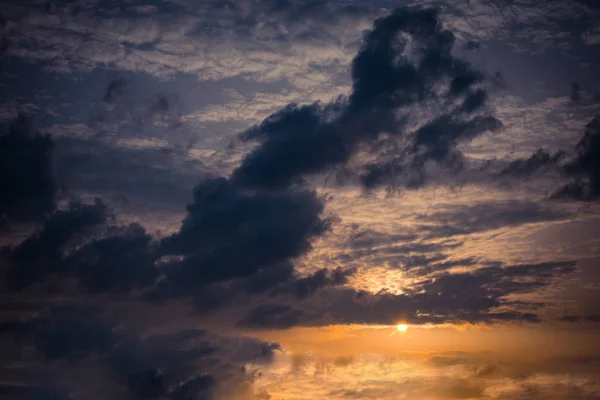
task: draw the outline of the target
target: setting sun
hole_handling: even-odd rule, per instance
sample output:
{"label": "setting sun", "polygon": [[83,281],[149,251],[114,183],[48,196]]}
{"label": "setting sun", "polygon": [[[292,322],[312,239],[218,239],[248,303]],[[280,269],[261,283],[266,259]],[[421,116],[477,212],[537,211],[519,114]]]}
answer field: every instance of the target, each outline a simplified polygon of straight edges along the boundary
{"label": "setting sun", "polygon": [[398,324],[397,326],[397,330],[401,332],[406,332],[408,328],[408,325],[406,324]]}

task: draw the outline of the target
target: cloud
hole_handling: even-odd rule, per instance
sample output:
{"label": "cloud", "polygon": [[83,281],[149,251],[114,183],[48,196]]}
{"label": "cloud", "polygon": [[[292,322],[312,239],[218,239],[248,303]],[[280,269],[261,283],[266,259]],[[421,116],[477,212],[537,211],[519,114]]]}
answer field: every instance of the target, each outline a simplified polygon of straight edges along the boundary
{"label": "cloud", "polygon": [[564,170],[567,176],[574,177],[576,180],[569,183],[554,193],[552,197],[557,199],[562,198],[572,198],[580,200],[594,200],[600,197],[600,117],[595,117],[591,122],[586,125],[584,135],[579,141],[576,146],[576,154],[575,159],[565,165]]}
{"label": "cloud", "polygon": [[564,315],[558,318],[559,322],[560,321],[571,323],[577,323],[582,321],[595,323],[596,322],[600,322],[600,316],[596,315],[597,314],[594,314],[585,316],[573,315]]}
{"label": "cloud", "polygon": [[272,303],[262,305],[250,310],[247,316],[237,324],[240,326],[253,328],[276,329],[287,329],[293,326],[298,325],[302,322],[306,322],[311,319],[304,311],[297,309],[285,304],[278,304]]}
{"label": "cloud", "polygon": [[121,95],[125,88],[128,84],[128,82],[125,78],[121,77],[117,77],[109,82],[102,100],[107,103],[113,103],[118,96]]}
{"label": "cloud", "polygon": [[182,224],[180,231],[164,239],[161,244],[163,254],[183,257],[183,259],[168,266],[166,286],[174,285],[174,293],[194,291],[197,286],[251,276],[260,271],[278,267],[310,250],[312,239],[326,232],[331,220],[322,216],[324,205],[314,192],[299,189],[282,192],[247,192],[238,188],[224,178],[204,180],[194,190],[194,201],[187,208],[188,213]]}
{"label": "cloud", "polygon": [[82,285],[92,292],[111,291],[128,293],[137,288],[144,288],[152,285],[158,277],[158,272],[154,266],[154,262],[157,256],[152,242],[153,238],[140,225],[132,224],[123,228],[112,228],[106,237],[94,240],[84,245],[64,259],[64,263],[80,281]]}
{"label": "cloud", "polygon": [[21,289],[50,274],[59,274],[65,271],[64,254],[68,245],[72,245],[75,240],[81,241],[85,236],[91,234],[96,226],[106,222],[107,216],[107,209],[100,199],[96,199],[94,205],[86,205],[75,202],[69,205],[67,210],[59,210],[49,216],[40,229],[20,244],[11,250],[9,257],[9,268],[7,272],[7,280],[17,289]]}
{"label": "cloud", "polygon": [[508,163],[499,173],[500,176],[507,176],[519,178],[529,177],[541,170],[550,167],[556,167],[559,161],[565,157],[565,152],[558,152],[553,155],[540,148],[528,158],[514,160]]}
{"label": "cloud", "polygon": [[54,174],[54,143],[49,136],[40,134],[34,130],[32,121],[25,116],[21,114],[7,132],[0,135],[0,225],[4,226],[12,220],[33,220],[42,218],[54,209],[57,186]]}
{"label": "cloud", "polygon": [[[220,1],[206,0],[191,2],[179,0],[175,2],[157,1],[153,6],[156,12],[141,12],[139,7],[120,1],[97,8],[95,3],[86,0],[81,3],[85,10],[95,10],[82,13],[60,2],[53,2],[47,7],[30,2],[23,4],[12,4],[3,11],[11,27],[7,35],[7,53],[15,57],[49,62],[47,68],[59,73],[76,74],[89,71],[101,66],[109,66],[128,71],[142,71],[162,78],[171,77],[179,73],[190,73],[202,80],[216,80],[240,76],[250,77],[259,81],[274,81],[287,78],[299,86],[318,87],[311,79],[316,65],[322,66],[321,74],[347,58],[345,47],[359,37],[364,21],[370,20],[375,12],[371,6],[342,4],[337,2],[316,2],[240,1],[225,7]],[[25,42],[29,42],[33,49],[21,45]]]}
{"label": "cloud", "polygon": [[[192,399],[227,399],[233,396],[250,400],[254,398],[252,394],[252,371],[244,366],[251,363],[267,365],[281,348],[278,344],[247,338],[225,338],[203,330],[185,330],[162,334],[155,334],[140,338],[116,326],[112,326],[107,319],[93,310],[79,307],[60,307],[51,309],[28,321],[15,324],[0,331],[2,338],[19,337],[21,350],[30,347],[36,351],[22,351],[17,362],[27,362],[33,365],[41,361],[46,362],[65,360],[70,361],[63,369],[77,369],[88,373],[87,379],[91,379],[96,370],[95,379],[101,382],[101,389],[97,385],[70,379],[66,381],[58,380],[56,385],[64,392],[70,392],[90,398],[107,393],[123,391],[134,398],[144,399],[161,397],[173,400]],[[44,390],[44,379],[38,379],[31,382],[31,389]],[[109,374],[97,373],[103,369]],[[60,371],[50,371],[54,374]]]}
{"label": "cloud", "polygon": [[180,210],[190,198],[190,194],[195,182],[209,175],[209,169],[200,161],[188,155],[187,151],[169,146],[155,146],[155,142],[139,140],[122,140],[116,143],[110,140],[96,139],[89,140],[68,138],[56,140],[56,165],[57,175],[71,193],[82,196],[98,195],[113,196],[124,196],[132,202],[140,205],[144,208],[158,210]]}
{"label": "cloud", "polygon": [[432,212],[419,216],[422,221],[433,223],[421,225],[421,229],[430,237],[446,238],[452,236],[481,232],[532,223],[536,223],[548,221],[559,221],[569,218],[570,214],[564,210],[538,203],[514,200],[508,201],[498,201],[484,202],[472,205],[462,205],[450,207],[445,210],[437,211],[433,207]]}
{"label": "cloud", "polygon": [[330,288],[325,290],[327,301],[324,305],[312,300],[297,304],[267,303],[253,309],[238,324],[255,328],[286,329],[295,325],[304,326],[317,326],[331,324],[395,325],[399,319],[412,324],[474,323],[493,323],[515,321],[538,322],[542,319],[534,311],[541,305],[530,302],[522,304],[512,298],[519,295],[535,293],[574,273],[576,261],[564,261],[533,264],[497,265],[478,268],[465,272],[449,272],[444,270],[421,279],[414,280],[404,293],[396,294],[384,290],[374,293],[348,288]]}
{"label": "cloud", "polygon": [[[362,47],[352,62],[352,89],[347,99],[341,98],[331,103],[299,106],[292,104],[270,116],[261,123],[242,134],[242,140],[258,140],[261,144],[248,154],[232,176],[233,181],[246,186],[273,188],[284,187],[309,175],[326,171],[345,163],[364,147],[373,146],[374,153],[379,148],[377,157],[389,160],[367,164],[363,184],[373,186],[388,180],[391,170],[415,169],[420,173],[428,160],[449,163],[461,156],[455,146],[458,141],[471,139],[486,131],[498,129],[502,124],[491,116],[471,115],[483,107],[487,96],[483,88],[478,85],[483,79],[483,74],[473,69],[468,63],[453,56],[454,34],[441,28],[434,10],[413,10],[404,8],[376,21],[373,29],[365,34]],[[405,121],[397,116],[401,112],[410,112],[413,108],[430,102],[445,103],[447,110],[416,130],[411,139]],[[397,150],[406,139],[410,144],[403,150]]]}
{"label": "cloud", "polygon": [[54,281],[55,289],[66,290],[72,278],[90,292],[112,291],[129,293],[137,288],[144,288],[153,284],[158,275],[154,262],[158,256],[153,244],[153,239],[141,226],[134,224],[122,227],[111,224],[111,217],[106,206],[99,198],[92,204],[86,204],[76,201],[72,202],[66,209],[58,210],[49,216],[40,228],[16,247],[10,249],[5,261],[8,266],[6,273],[6,280],[12,289],[20,291],[36,283],[46,284]]}

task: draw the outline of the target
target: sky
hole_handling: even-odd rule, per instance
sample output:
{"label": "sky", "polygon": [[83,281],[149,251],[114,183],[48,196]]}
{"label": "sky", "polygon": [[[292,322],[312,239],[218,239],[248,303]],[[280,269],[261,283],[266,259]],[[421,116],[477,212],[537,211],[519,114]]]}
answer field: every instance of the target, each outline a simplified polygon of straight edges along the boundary
{"label": "sky", "polygon": [[397,399],[600,399],[600,78],[600,6],[594,0],[416,0],[0,0],[0,397],[10,399],[220,400]]}

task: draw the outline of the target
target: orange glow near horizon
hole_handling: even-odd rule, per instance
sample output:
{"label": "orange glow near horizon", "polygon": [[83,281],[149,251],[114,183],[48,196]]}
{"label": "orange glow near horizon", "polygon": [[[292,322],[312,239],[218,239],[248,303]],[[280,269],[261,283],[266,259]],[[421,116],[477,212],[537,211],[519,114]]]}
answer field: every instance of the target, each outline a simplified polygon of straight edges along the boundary
{"label": "orange glow near horizon", "polygon": [[406,324],[398,324],[397,327],[396,327],[399,332],[403,333],[407,331],[408,329],[408,325]]}

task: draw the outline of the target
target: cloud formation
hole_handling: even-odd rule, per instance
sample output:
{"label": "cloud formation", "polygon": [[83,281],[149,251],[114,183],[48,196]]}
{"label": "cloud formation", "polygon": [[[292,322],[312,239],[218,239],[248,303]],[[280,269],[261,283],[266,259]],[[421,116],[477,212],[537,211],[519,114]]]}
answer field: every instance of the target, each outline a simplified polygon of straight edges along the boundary
{"label": "cloud formation", "polygon": [[583,137],[579,141],[576,146],[576,154],[575,159],[571,161],[564,166],[564,172],[569,176],[576,179],[555,192],[552,196],[554,198],[571,198],[581,200],[596,200],[600,195],[600,117],[595,117],[591,122],[586,125]]}
{"label": "cloud formation", "polygon": [[32,122],[24,115],[19,115],[16,121],[8,128],[8,132],[0,134],[0,226],[5,226],[10,220],[37,219],[43,218],[46,214],[54,210],[57,186],[54,174],[54,141],[47,135],[43,135],[35,131],[32,126]]}
{"label": "cloud formation", "polygon": [[[258,140],[261,144],[248,154],[232,175],[234,181],[244,186],[270,188],[284,187],[308,175],[323,172],[345,163],[358,151],[370,148],[378,158],[384,160],[362,166],[363,182],[368,188],[393,179],[392,172],[402,174],[405,169],[416,171],[422,181],[425,164],[430,160],[441,164],[457,166],[462,156],[455,146],[459,141],[471,139],[487,131],[498,129],[502,124],[492,116],[474,114],[485,105],[487,94],[480,84],[484,75],[451,53],[456,39],[451,32],[443,29],[434,10],[414,10],[404,8],[376,21],[373,29],[365,34],[362,47],[352,62],[352,90],[348,97],[326,104],[315,103],[303,106],[290,105],[241,135],[242,140]],[[412,132],[407,127],[406,114],[418,106],[433,103],[442,104],[444,111]],[[419,187],[422,182],[414,182]]]}
{"label": "cloud formation", "polygon": [[[137,399],[164,398],[173,400],[192,399],[225,399],[233,397],[244,399],[254,399],[251,387],[253,371],[245,368],[246,363],[268,364],[280,348],[279,344],[246,338],[224,338],[203,330],[187,330],[178,332],[152,335],[141,339],[113,326],[100,314],[79,308],[58,308],[27,321],[10,325],[5,324],[0,327],[0,335],[7,341],[18,339],[19,345],[15,350],[17,361],[35,364],[41,361],[56,362],[62,360],[70,361],[71,367],[91,371],[100,367],[109,372],[107,377],[103,372],[96,377],[103,386],[99,388],[97,383],[91,383],[72,381],[59,383],[63,392],[94,398],[100,394],[124,392]],[[34,352],[23,351],[29,346],[33,346]],[[28,390],[34,391],[35,386]]]}

